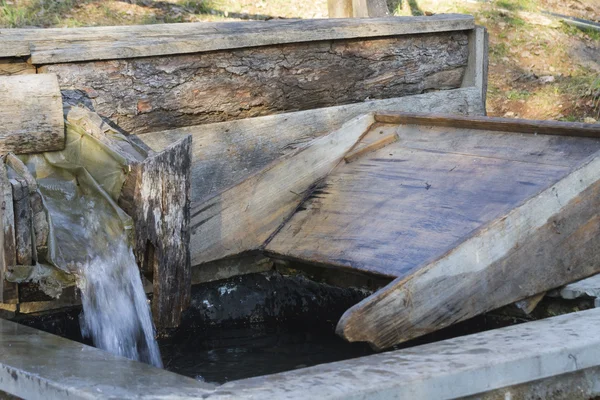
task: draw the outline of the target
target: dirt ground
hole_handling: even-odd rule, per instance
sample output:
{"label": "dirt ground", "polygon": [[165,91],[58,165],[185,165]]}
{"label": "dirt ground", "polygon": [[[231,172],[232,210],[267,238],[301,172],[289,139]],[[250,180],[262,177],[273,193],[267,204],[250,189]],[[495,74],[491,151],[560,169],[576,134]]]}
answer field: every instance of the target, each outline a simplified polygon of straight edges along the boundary
{"label": "dirt ground", "polygon": [[[490,58],[488,104],[488,115],[536,119],[548,119],[594,123],[600,120],[600,31],[592,30],[584,31],[564,23],[545,12],[551,12],[600,23],[600,0],[388,0],[389,8],[397,15],[424,15],[453,12],[474,14],[477,23],[486,27],[490,35]],[[0,0],[0,27],[62,27],[235,20],[290,18],[327,18],[327,0],[76,0]]]}

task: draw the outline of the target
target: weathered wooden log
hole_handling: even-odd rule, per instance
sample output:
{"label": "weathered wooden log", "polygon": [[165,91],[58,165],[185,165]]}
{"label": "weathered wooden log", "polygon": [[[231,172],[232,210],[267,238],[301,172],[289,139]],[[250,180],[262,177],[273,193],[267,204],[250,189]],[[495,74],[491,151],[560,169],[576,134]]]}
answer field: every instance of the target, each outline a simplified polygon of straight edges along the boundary
{"label": "weathered wooden log", "polygon": [[467,34],[463,31],[450,33],[400,36],[370,39],[300,43],[167,57],[154,57],[83,63],[66,63],[39,67],[40,71],[58,74],[65,103],[88,103],[101,115],[109,118],[127,132],[137,133],[259,116],[269,114],[362,102],[366,99],[386,99],[422,93],[429,90],[451,89],[461,87],[469,56]]}
{"label": "weathered wooden log", "polygon": [[5,164],[5,157],[0,157],[0,215],[2,226],[0,230],[0,253],[0,259],[1,263],[0,268],[0,303],[18,303],[18,288],[16,284],[6,281],[5,277],[8,269],[17,264],[16,262],[15,218],[14,220],[13,202],[12,187],[9,181],[7,171]]}
{"label": "weathered wooden log", "polygon": [[386,0],[328,0],[328,10],[330,18],[349,18],[356,17],[360,18],[375,17],[385,17],[390,15]]}
{"label": "weathered wooden log", "polygon": [[187,136],[159,153],[151,154],[140,164],[133,166],[132,171],[128,177],[123,190],[121,204],[127,204],[125,209],[134,220],[135,232],[135,250],[136,258],[143,271],[151,273],[153,278],[153,296],[152,309],[155,323],[158,329],[170,328],[178,326],[182,313],[189,304],[191,286],[190,241],[189,223],[190,219],[190,178],[191,156],[191,136]]}
{"label": "weathered wooden log", "polygon": [[56,76],[51,74],[0,76],[0,125],[0,154],[11,152],[19,154],[58,150],[63,149],[65,137],[64,128],[62,99]]}

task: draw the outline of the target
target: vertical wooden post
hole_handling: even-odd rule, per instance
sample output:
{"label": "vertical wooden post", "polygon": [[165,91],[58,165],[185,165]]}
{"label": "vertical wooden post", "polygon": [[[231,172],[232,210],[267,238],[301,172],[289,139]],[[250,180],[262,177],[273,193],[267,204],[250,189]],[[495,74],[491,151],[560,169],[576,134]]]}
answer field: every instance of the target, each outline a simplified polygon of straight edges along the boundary
{"label": "vertical wooden post", "polygon": [[14,216],[12,187],[9,181],[4,157],[0,157],[0,223],[1,221],[0,237],[0,303],[18,303],[18,289],[16,284],[5,281],[5,275],[8,269],[16,265],[15,221]]}
{"label": "vertical wooden post", "polygon": [[328,10],[330,18],[348,18],[355,17],[359,18],[370,17],[382,17],[389,16],[389,12],[386,0],[328,0]]}
{"label": "vertical wooden post", "polygon": [[328,0],[328,10],[329,18],[349,18],[353,17],[353,13],[352,0]]}

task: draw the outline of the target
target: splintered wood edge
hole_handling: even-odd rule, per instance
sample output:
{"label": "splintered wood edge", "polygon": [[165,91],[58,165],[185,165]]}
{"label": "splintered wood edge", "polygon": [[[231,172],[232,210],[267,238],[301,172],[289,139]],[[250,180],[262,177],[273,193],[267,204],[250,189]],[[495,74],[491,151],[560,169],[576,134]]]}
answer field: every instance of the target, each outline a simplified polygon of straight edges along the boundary
{"label": "splintered wood edge", "polygon": [[398,140],[398,134],[394,133],[385,136],[375,141],[364,146],[360,147],[360,143],[355,146],[344,158],[346,163],[350,163],[361,157],[366,154],[373,152],[382,148]]}
{"label": "splintered wood edge", "polygon": [[600,124],[592,124],[549,121],[517,119],[477,116],[469,116],[465,117],[456,115],[446,114],[390,113],[376,113],[375,120],[382,123],[424,125],[469,129],[473,129],[533,134],[556,135],[595,138],[600,138]]}
{"label": "splintered wood edge", "polygon": [[140,57],[180,54],[302,42],[380,37],[415,34],[471,30],[475,27],[473,16],[458,14],[440,14],[432,16],[406,17],[293,20],[258,22],[193,23],[169,24],[148,27],[143,26],[74,28],[60,28],[46,29],[42,32],[30,29],[0,29],[0,57],[19,57],[31,55],[31,62],[37,65],[54,63]]}
{"label": "splintered wood edge", "polygon": [[[422,304],[418,301],[414,302],[414,293],[427,293],[429,283],[442,278],[447,279],[447,284],[452,285],[451,278],[458,275],[464,276],[486,270],[496,262],[501,260],[539,229],[551,223],[551,219],[573,204],[578,204],[578,198],[586,189],[600,184],[600,152],[597,152],[568,175],[510,212],[486,225],[469,238],[437,260],[421,268],[411,276],[398,278],[383,288],[346,311],[337,324],[336,333],[351,342],[360,341],[369,342],[375,349],[384,349],[436,330],[419,327],[401,327],[396,321],[406,320],[408,313],[413,320],[426,311],[441,318],[438,328],[473,317],[483,311],[477,309],[461,310],[460,316],[450,322],[452,316],[440,317],[440,313],[444,314],[444,305],[431,299],[431,304]],[[504,305],[520,300],[528,295],[517,298],[507,298]],[[563,285],[569,282],[553,282],[554,287]],[[469,296],[464,293],[454,293],[455,296]],[[537,293],[551,288],[540,288]],[[600,265],[595,268],[596,272],[600,269]],[[580,279],[586,276],[574,278]]]}

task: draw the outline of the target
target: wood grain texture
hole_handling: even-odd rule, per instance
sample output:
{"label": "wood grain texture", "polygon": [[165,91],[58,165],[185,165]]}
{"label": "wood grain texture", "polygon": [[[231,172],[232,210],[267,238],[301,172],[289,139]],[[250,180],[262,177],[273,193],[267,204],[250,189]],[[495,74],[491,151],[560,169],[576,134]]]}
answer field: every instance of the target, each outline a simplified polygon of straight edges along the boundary
{"label": "wood grain texture", "polygon": [[278,160],[234,187],[202,203],[192,206],[191,223],[192,236],[191,241],[192,266],[253,250],[258,249],[292,213],[315,184],[329,173],[364,134],[373,122],[373,114],[368,114],[349,121],[336,131],[314,140],[303,148]]}
{"label": "wood grain texture", "polygon": [[13,192],[13,204],[15,223],[15,242],[16,246],[17,264],[22,265],[32,265],[33,261],[33,246],[32,239],[33,235],[32,228],[32,210],[30,204],[30,193],[27,181],[21,178],[9,179]]}
{"label": "wood grain texture", "polygon": [[12,187],[9,181],[7,170],[5,163],[5,157],[0,157],[0,209],[2,226],[0,230],[0,260],[2,264],[0,266],[0,303],[18,303],[18,289],[16,284],[6,281],[5,277],[10,268],[16,265],[16,251],[15,224],[13,204]]}
{"label": "wood grain texture", "polygon": [[11,75],[32,74],[36,74],[36,69],[33,65],[28,63],[24,60],[19,58],[0,58],[0,75]]}
{"label": "wood grain texture", "polygon": [[367,155],[352,163],[341,165],[330,174],[266,247],[266,251],[288,258],[393,277],[404,277],[416,271],[419,267],[449,251],[483,225],[503,215],[524,201],[552,184],[569,172],[569,167],[516,161],[510,160],[510,154],[493,158],[480,156],[403,148],[400,141]]}
{"label": "wood grain texture", "polygon": [[409,276],[398,278],[389,285],[347,311],[338,323],[337,332],[350,341],[367,341],[382,349],[441,328],[490,310],[591,275],[600,271],[600,175],[600,155],[598,153],[563,179],[478,231],[459,245]]}
{"label": "wood grain texture", "polygon": [[192,197],[193,204],[200,203],[230,187],[262,169],[278,158],[293,152],[310,141],[340,128],[344,122],[359,115],[374,111],[401,111],[413,112],[426,110],[469,115],[482,115],[484,110],[478,89],[471,87],[391,99],[371,101],[348,105],[289,113],[182,128],[166,131],[142,134],[136,137],[155,151],[159,151],[189,134],[193,136]]}
{"label": "wood grain texture", "polygon": [[136,233],[136,250],[144,249],[144,254],[138,254],[138,260],[153,269],[153,294],[152,311],[157,329],[178,327],[183,312],[189,304],[191,287],[190,240],[190,177],[191,155],[191,137],[187,136],[160,153],[151,155],[143,162],[138,191],[134,202],[136,206],[133,215]]}
{"label": "wood grain texture", "polygon": [[468,35],[462,31],[442,34],[427,34],[351,40],[285,44],[276,46],[162,57],[48,65],[39,68],[40,71],[54,73],[58,76],[65,103],[70,104],[84,103],[128,132],[137,134],[152,131],[253,117],[270,114],[362,102],[366,99],[382,99],[407,96],[430,90],[451,89],[461,86],[468,59]]}
{"label": "wood grain texture", "polygon": [[0,128],[0,154],[11,152],[19,154],[58,150],[64,149],[65,139],[62,99],[56,76],[51,74],[29,75],[0,76]]}
{"label": "wood grain texture", "polygon": [[375,18],[366,20],[342,19],[287,20],[252,22],[186,23],[153,25],[78,28],[30,29],[0,29],[0,57],[18,57],[30,55],[34,65],[42,64],[155,56],[204,52],[291,43],[403,35],[422,33],[459,31],[472,29],[474,25],[473,17],[468,15],[448,14],[428,17],[409,17]]}
{"label": "wood grain texture", "polygon": [[378,113],[376,116],[376,121],[385,123],[426,125],[470,129],[479,129],[493,131],[497,131],[567,136],[600,138],[600,126],[593,124],[553,121],[536,121],[528,120],[478,116],[466,116],[427,114],[411,114],[407,113],[391,114]]}
{"label": "wood grain texture", "polygon": [[348,163],[352,162],[367,154],[375,151],[397,141],[398,137],[396,133],[392,133],[384,134],[383,129],[379,132],[372,129],[354,148],[350,150],[344,158],[345,162]]}

